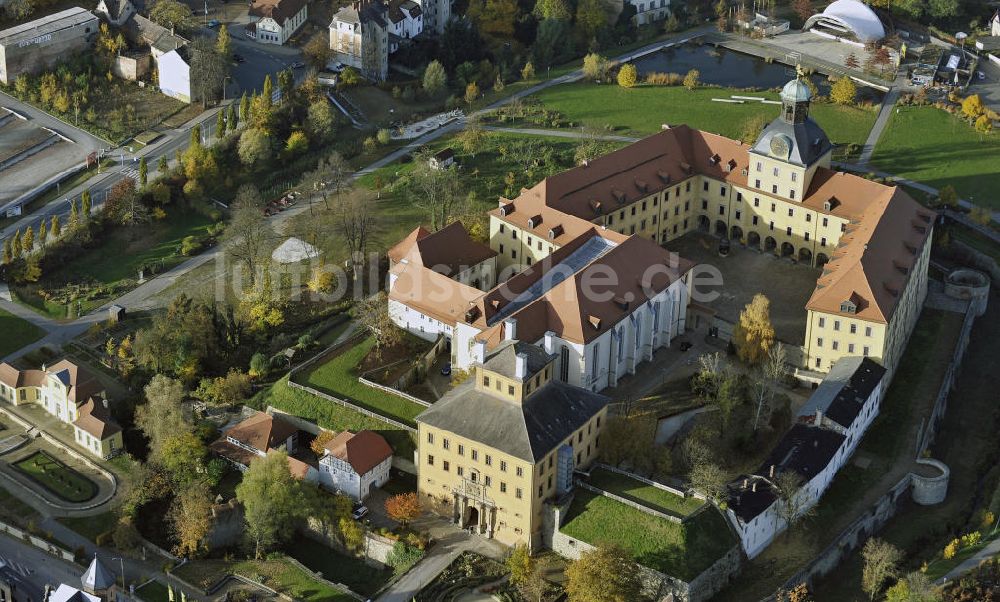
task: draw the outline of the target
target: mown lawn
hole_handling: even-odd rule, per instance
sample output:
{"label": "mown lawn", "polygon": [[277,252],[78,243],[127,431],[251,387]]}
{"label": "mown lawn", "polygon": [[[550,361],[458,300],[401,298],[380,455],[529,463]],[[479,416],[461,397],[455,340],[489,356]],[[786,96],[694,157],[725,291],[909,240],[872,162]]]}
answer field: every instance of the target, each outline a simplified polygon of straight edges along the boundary
{"label": "mown lawn", "polygon": [[685,498],[634,479],[599,467],[591,472],[589,483],[593,486],[628,499],[644,504],[656,510],[682,518],[690,515],[700,508],[704,502],[695,498]]}
{"label": "mown lawn", "polygon": [[98,486],[83,475],[55,459],[44,451],[39,451],[15,463],[14,467],[55,495],[64,500],[75,503],[84,502],[93,498],[98,492]]}
{"label": "mown lawn", "polygon": [[[774,100],[779,96],[773,92],[741,92],[723,88],[699,88],[691,91],[681,86],[643,86],[627,89],[615,85],[587,83],[572,83],[549,88],[535,95],[549,109],[558,111],[576,125],[584,125],[601,129],[645,135],[659,131],[664,123],[674,125],[683,124],[732,138],[739,138],[744,123],[748,118],[759,114],[771,119],[778,116],[780,106],[750,102],[743,104],[713,102],[712,98],[728,98],[732,95],[758,96]],[[873,110],[841,106],[830,103],[814,103],[811,108],[811,114],[835,144],[863,144],[877,116]]]}
{"label": "mown lawn", "polygon": [[722,556],[736,543],[721,513],[711,507],[682,525],[652,516],[619,502],[578,489],[561,531],[571,536],[595,545],[604,542],[615,543],[632,553],[639,563],[682,580],[693,579]]}
{"label": "mown lawn", "polygon": [[300,377],[296,381],[342,399],[353,402],[367,410],[375,412],[411,426],[415,426],[414,418],[427,408],[400,397],[388,394],[358,382],[358,375],[356,368],[374,346],[374,339],[368,338]]}
{"label": "mown lawn", "polygon": [[384,436],[393,449],[395,455],[412,461],[415,444],[413,437],[410,433],[387,423],[289,386],[286,376],[261,393],[252,400],[253,406],[263,410],[269,405],[281,410],[317,423],[321,427],[335,431],[350,430],[354,431],[366,429],[375,431]]}
{"label": "mown lawn", "polygon": [[347,556],[333,549],[306,537],[299,537],[287,547],[289,555],[296,559],[311,570],[320,572],[325,579],[348,586],[352,590],[365,596],[373,596],[393,575],[393,570],[386,568],[380,570],[369,565],[359,558]]}
{"label": "mown lawn", "polygon": [[266,585],[296,600],[307,602],[354,602],[355,598],[340,590],[324,584],[290,563],[284,557],[272,557],[267,560],[257,561],[195,560],[177,568],[174,572],[176,576],[203,589],[210,587],[224,577],[231,574],[238,574],[258,580],[263,579]]}
{"label": "mown lawn", "polygon": [[1000,180],[1000,134],[981,135],[962,119],[930,106],[916,107],[902,106],[893,114],[875,150],[871,163],[879,169],[938,188],[948,185],[953,186],[961,197],[994,209],[1000,209],[1000,198],[995,187]]}
{"label": "mown lawn", "polygon": [[56,520],[62,524],[90,540],[95,541],[98,535],[109,532],[117,525],[118,519],[115,512],[111,511],[95,515],[82,517],[61,517]]}
{"label": "mown lawn", "polygon": [[0,330],[3,334],[0,338],[0,359],[40,339],[45,334],[42,330],[29,322],[0,308]]}
{"label": "mown lawn", "polygon": [[169,595],[167,587],[158,581],[153,580],[137,589],[135,593],[145,602],[169,602]]}

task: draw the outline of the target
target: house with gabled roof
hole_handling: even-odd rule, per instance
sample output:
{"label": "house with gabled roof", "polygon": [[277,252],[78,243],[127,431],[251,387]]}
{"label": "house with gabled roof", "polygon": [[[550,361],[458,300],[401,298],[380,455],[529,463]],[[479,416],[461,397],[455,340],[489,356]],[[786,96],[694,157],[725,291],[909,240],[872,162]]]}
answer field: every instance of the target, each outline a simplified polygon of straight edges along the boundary
{"label": "house with gabled roof", "polygon": [[122,430],[111,415],[105,388],[91,373],[69,360],[65,359],[51,366],[42,366],[40,370],[22,370],[6,363],[0,363],[0,400],[16,405],[37,403],[48,413],[73,427],[75,442],[95,456],[106,459],[114,456],[123,449]]}
{"label": "house with gabled roof", "polygon": [[248,34],[259,42],[272,44],[283,45],[306,22],[308,15],[308,4],[306,0],[253,0],[248,11],[250,22],[247,26]]}
{"label": "house with gabled roof", "polygon": [[356,433],[349,431],[339,433],[324,445],[324,453],[319,462],[319,483],[329,490],[344,494],[359,502],[367,498],[372,488],[382,487],[389,479],[392,460],[392,449],[382,436],[370,430],[361,430]]}
{"label": "house with gabled roof", "polygon": [[126,22],[130,18],[138,12],[131,0],[99,0],[94,12],[99,16],[104,18],[109,23],[119,27],[123,26]]}
{"label": "house with gabled roof", "polygon": [[302,480],[316,481],[319,475],[316,467],[292,455],[298,450],[298,428],[283,418],[264,412],[257,411],[247,418],[224,430],[222,436],[210,445],[211,451],[231,464],[242,472],[246,471],[253,460],[279,450],[287,453],[289,468],[293,476]]}

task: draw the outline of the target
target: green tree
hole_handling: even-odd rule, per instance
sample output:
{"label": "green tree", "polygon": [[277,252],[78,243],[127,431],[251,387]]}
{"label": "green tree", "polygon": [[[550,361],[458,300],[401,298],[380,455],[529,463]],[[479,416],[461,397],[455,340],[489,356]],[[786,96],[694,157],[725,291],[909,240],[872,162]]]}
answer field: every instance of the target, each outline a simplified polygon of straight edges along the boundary
{"label": "green tree", "polygon": [[467,104],[471,106],[478,98],[480,94],[480,90],[476,82],[470,82],[466,87],[464,95],[464,99]]}
{"label": "green tree", "polygon": [[246,92],[244,91],[239,104],[239,122],[245,123],[249,120],[250,112],[250,100],[247,96]]}
{"label": "green tree", "polygon": [[13,255],[11,247],[11,238],[6,238],[3,243],[2,256],[2,262],[5,266],[11,263],[13,259]]}
{"label": "green tree", "polygon": [[285,151],[288,155],[295,157],[304,154],[308,149],[309,145],[309,141],[305,133],[299,130],[297,130],[292,132],[286,140]]}
{"label": "green tree", "polygon": [[173,433],[163,440],[158,455],[158,462],[170,476],[173,482],[182,486],[189,484],[204,470],[204,463],[207,452],[206,446],[191,430]]}
{"label": "green tree", "polygon": [[175,496],[167,517],[173,529],[174,538],[177,542],[174,551],[180,556],[190,558],[197,556],[207,549],[206,540],[213,524],[212,508],[214,501],[214,496],[209,486],[202,478],[195,481],[181,491]]}
{"label": "green tree", "polygon": [[718,0],[714,8],[715,13],[717,17],[721,18],[725,16],[728,11],[728,5],[726,0]]}
{"label": "green tree", "polygon": [[862,576],[862,588],[870,597],[873,602],[881,592],[886,582],[898,574],[898,567],[903,558],[902,552],[890,543],[877,538],[871,538],[865,544],[862,550],[863,569]]}
{"label": "green tree", "polygon": [[165,154],[160,156],[158,160],[158,171],[161,176],[165,176],[168,170],[168,159]]}
{"label": "green tree", "polygon": [[289,469],[287,452],[281,451],[271,451],[264,457],[254,459],[236,489],[237,498],[244,508],[248,536],[254,548],[254,556],[258,559],[280,542],[294,533],[296,523],[303,518],[300,500],[301,484],[294,479]]}
{"label": "green tree", "polygon": [[189,28],[193,22],[193,15],[191,10],[188,6],[177,0],[157,0],[150,10],[149,14],[149,18],[160,25],[172,30],[177,29],[183,30]]}
{"label": "green tree", "polygon": [[87,224],[90,222],[92,215],[92,205],[91,194],[88,188],[81,195],[81,217],[82,223]]}
{"label": "green tree", "polygon": [[954,187],[950,185],[946,185],[939,190],[939,195],[938,199],[939,203],[945,206],[954,208],[958,206],[958,195]]}
{"label": "green tree", "polygon": [[282,102],[290,101],[293,99],[294,91],[294,76],[292,70],[287,68],[278,73],[278,84]]}
{"label": "green tree", "polygon": [[21,233],[20,229],[17,229],[11,241],[11,250],[13,259],[17,259],[21,257],[23,252],[23,246],[21,240]]}
{"label": "green tree", "polygon": [[606,79],[611,66],[610,61],[597,53],[590,53],[584,57],[583,66],[583,74],[585,78],[593,81]]}
{"label": "green tree", "polygon": [[940,593],[934,585],[925,574],[918,572],[912,572],[897,581],[897,583],[886,591],[885,602],[941,602],[942,598]]}
{"label": "green tree", "polygon": [[757,293],[740,314],[739,321],[733,331],[733,342],[742,361],[751,364],[756,364],[765,358],[774,341],[775,334],[769,313],[769,300],[765,295]]}
{"label": "green tree", "polygon": [[592,39],[600,33],[602,29],[609,26],[609,9],[605,0],[580,0],[577,6],[576,13],[576,26],[582,37],[587,40]]}
{"label": "green tree", "polygon": [[521,71],[521,76],[523,80],[530,80],[534,79],[535,75],[535,70],[533,64],[529,61],[525,63],[525,64]]}
{"label": "green tree", "polygon": [[505,563],[507,568],[510,573],[510,582],[518,586],[522,585],[528,581],[535,568],[535,563],[527,547],[522,544],[518,544],[513,549],[508,556]]}
{"label": "green tree", "polygon": [[61,235],[62,231],[61,228],[61,224],[59,215],[53,215],[51,219],[50,231],[51,235],[54,239],[58,239]]}
{"label": "green tree", "polygon": [[572,17],[572,10],[568,0],[538,0],[535,8],[535,12],[542,20],[547,19],[570,20]]}
{"label": "green tree", "polygon": [[993,121],[988,115],[984,114],[978,117],[975,122],[975,130],[981,134],[986,134],[990,133],[993,129]]}
{"label": "green tree", "polygon": [[226,134],[227,125],[226,120],[226,109],[222,109],[217,112],[216,127],[216,135],[219,139],[223,138]]}
{"label": "green tree", "polygon": [[267,162],[271,156],[271,139],[265,131],[257,128],[250,128],[243,131],[240,137],[238,148],[238,156],[243,164],[249,166],[254,166]]}
{"label": "green tree", "polygon": [[42,248],[44,249],[46,245],[48,234],[48,223],[44,218],[39,222],[38,235],[38,241]]}
{"label": "green tree", "polygon": [[699,84],[700,72],[696,69],[691,69],[685,76],[683,82],[684,87],[689,90],[693,90],[697,88]]}
{"label": "green tree", "polygon": [[618,73],[617,80],[620,87],[627,88],[633,88],[637,83],[638,76],[637,75],[637,69],[634,64],[626,63],[620,69]]}
{"label": "green tree", "polygon": [[425,92],[430,96],[437,96],[445,89],[447,82],[447,77],[443,64],[436,59],[430,62],[425,70],[422,82],[422,86]]}
{"label": "green tree", "polygon": [[147,184],[148,176],[148,169],[147,160],[145,156],[140,158],[138,169],[139,185],[144,188]]}
{"label": "green tree", "polygon": [[852,105],[856,96],[857,90],[856,86],[850,77],[843,76],[835,82],[831,89],[830,98],[834,103],[842,105]]}
{"label": "green tree", "polygon": [[29,225],[25,230],[21,240],[21,244],[25,255],[30,254],[34,247],[34,233],[33,229]]}
{"label": "green tree", "polygon": [[150,453],[150,460],[159,464],[165,442],[173,433],[182,432],[189,428],[182,411],[182,404],[186,396],[184,386],[180,381],[161,374],[155,374],[144,390],[146,402],[136,408],[136,424],[149,441]]}
{"label": "green tree", "polygon": [[258,268],[267,252],[264,248],[269,235],[270,229],[264,221],[261,214],[263,202],[257,189],[252,184],[244,184],[237,192],[233,207],[232,220],[226,230],[226,235],[229,242],[226,248],[228,253],[242,264],[251,286],[255,285]]}
{"label": "green tree", "polygon": [[326,99],[318,99],[310,104],[307,112],[306,123],[306,127],[313,139],[319,141],[323,141],[329,139],[335,131],[336,123],[336,116],[333,109],[330,104]]}
{"label": "green tree", "polygon": [[228,107],[226,121],[228,130],[235,133],[238,123],[238,119],[237,114],[236,107],[235,103],[231,103]]}
{"label": "green tree", "polygon": [[640,599],[641,585],[638,566],[634,559],[624,550],[618,546],[605,544],[583,553],[579,559],[571,563],[565,571],[566,581],[565,588],[570,602],[633,602]]}
{"label": "green tree", "polygon": [[221,24],[219,28],[218,35],[216,41],[215,47],[217,51],[224,59],[228,61],[232,54],[232,42],[231,37],[225,24]]}

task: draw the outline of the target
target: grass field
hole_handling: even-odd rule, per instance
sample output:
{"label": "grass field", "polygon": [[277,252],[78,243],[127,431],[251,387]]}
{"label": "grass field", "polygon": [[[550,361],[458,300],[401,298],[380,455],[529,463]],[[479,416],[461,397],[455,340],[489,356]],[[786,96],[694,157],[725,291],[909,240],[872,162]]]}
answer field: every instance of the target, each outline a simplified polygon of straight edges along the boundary
{"label": "grass field", "polygon": [[44,451],[38,451],[14,464],[15,467],[44,488],[60,498],[73,503],[81,503],[91,499],[98,493],[98,486],[88,478],[57,460]]}
{"label": "grass field", "polygon": [[415,442],[409,432],[397,428],[387,423],[289,386],[286,376],[254,398],[253,405],[264,410],[268,405],[315,422],[324,428],[336,431],[369,429],[377,432],[387,439],[397,456],[412,460],[415,447]]}
{"label": "grass field", "polygon": [[561,531],[571,536],[592,544],[607,542],[615,543],[632,553],[639,563],[683,580],[691,580],[716,561],[734,545],[735,541],[721,514],[711,507],[682,525],[652,516],[619,502],[578,489]]}
{"label": "grass field", "polygon": [[[140,269],[154,266],[157,273],[171,268],[186,259],[180,252],[181,241],[188,236],[203,236],[213,221],[196,211],[172,211],[165,220],[132,230],[125,228],[115,228],[109,232],[98,247],[79,254],[74,260],[64,264],[57,270],[45,275],[38,286],[56,295],[47,301],[37,294],[35,287],[15,290],[21,301],[40,312],[55,318],[65,318],[69,310],[60,291],[70,283],[90,282],[78,298],[81,312],[86,313],[122,293],[136,283]],[[147,269],[147,278],[152,273]]]}
{"label": "grass field", "polygon": [[304,602],[354,602],[355,598],[341,591],[316,580],[307,573],[288,562],[286,558],[279,556],[273,556],[267,560],[257,561],[196,560],[179,567],[174,571],[175,575],[204,589],[214,584],[227,575],[238,574],[264,580],[266,585],[296,600]]}
{"label": "grass field", "polygon": [[34,519],[38,516],[38,512],[32,507],[5,489],[0,489],[0,517],[11,522],[18,524],[23,524],[29,520]]}
{"label": "grass field", "polygon": [[42,330],[29,322],[0,308],[0,330],[3,334],[0,338],[0,358],[20,349],[40,339],[45,334]]}
{"label": "grass field", "polygon": [[598,468],[591,472],[589,483],[593,486],[628,499],[644,504],[656,510],[682,518],[690,515],[700,508],[705,502],[694,498],[685,498],[641,482],[626,476],[604,469]]}
{"label": "grass field", "polygon": [[153,580],[137,589],[135,593],[145,602],[169,602],[170,599],[167,587],[158,581]]}
{"label": "grass field", "polygon": [[300,537],[289,548],[289,554],[311,570],[320,572],[325,579],[348,586],[352,590],[365,596],[373,596],[393,575],[393,571],[387,568],[380,570],[366,564],[362,559],[348,556],[308,538]]}
{"label": "grass field", "polygon": [[90,540],[95,541],[98,535],[110,532],[117,524],[118,518],[115,512],[109,511],[100,514],[82,517],[61,517],[56,520],[62,524]]}
{"label": "grass field", "polygon": [[[732,138],[739,138],[743,124],[749,117],[759,114],[771,119],[779,115],[779,106],[755,103],[741,104],[712,102],[711,98],[728,98],[732,93],[778,99],[775,92],[743,93],[721,88],[702,88],[691,90],[678,86],[643,86],[627,89],[614,85],[601,85],[590,83],[572,83],[548,88],[535,96],[549,109],[558,111],[575,124],[642,135],[658,132],[663,124],[684,124]],[[811,108],[811,114],[835,144],[863,144],[876,118],[874,111],[825,103],[816,103]]]}
{"label": "grass field", "polygon": [[934,107],[915,107],[903,106],[892,116],[872,156],[872,165],[881,170],[938,188],[948,185],[953,186],[962,198],[1000,210],[1000,197],[996,189],[1000,171],[997,160],[1000,155],[1000,136],[996,133],[984,136],[979,134],[963,120]]}
{"label": "grass field", "polygon": [[374,346],[374,339],[369,338],[324,363],[319,365],[295,381],[343,399],[349,400],[366,409],[399,421],[411,426],[415,426],[414,418],[426,408],[401,397],[391,395],[359,383],[356,368],[362,360]]}

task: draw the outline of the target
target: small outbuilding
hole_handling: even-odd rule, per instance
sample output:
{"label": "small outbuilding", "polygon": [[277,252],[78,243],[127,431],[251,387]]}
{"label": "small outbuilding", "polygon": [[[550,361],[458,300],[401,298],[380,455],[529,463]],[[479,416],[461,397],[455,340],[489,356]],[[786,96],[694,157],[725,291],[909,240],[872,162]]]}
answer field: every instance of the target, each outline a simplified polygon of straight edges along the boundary
{"label": "small outbuilding", "polygon": [[862,43],[873,42],[884,38],[886,34],[884,26],[875,12],[868,6],[859,0],[836,0],[819,13],[807,19],[802,28],[803,31],[814,29],[823,33],[831,34],[837,37],[846,37],[855,39]]}
{"label": "small outbuilding", "polygon": [[118,323],[124,320],[126,315],[126,311],[124,307],[118,304],[114,304],[108,308],[109,316],[109,321],[112,323]]}
{"label": "small outbuilding", "polygon": [[429,166],[433,169],[445,169],[454,164],[455,162],[455,158],[454,151],[449,147],[438,152],[429,159]]}

